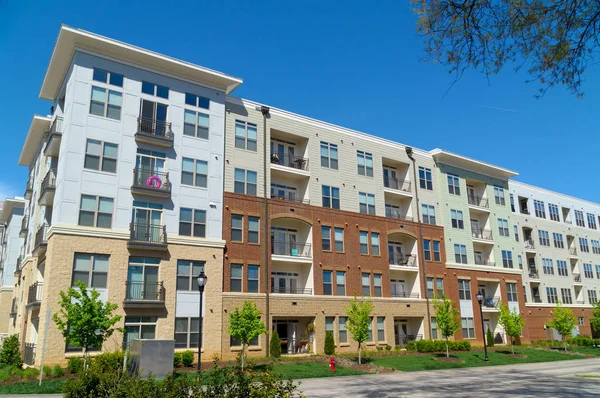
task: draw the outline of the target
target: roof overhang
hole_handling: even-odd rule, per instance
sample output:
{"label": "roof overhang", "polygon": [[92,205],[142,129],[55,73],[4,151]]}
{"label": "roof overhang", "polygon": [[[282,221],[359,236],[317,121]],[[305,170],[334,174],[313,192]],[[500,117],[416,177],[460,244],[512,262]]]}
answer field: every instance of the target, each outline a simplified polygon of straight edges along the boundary
{"label": "roof overhang", "polygon": [[23,145],[21,153],[18,162],[19,165],[29,167],[32,162],[43,137],[45,131],[50,128],[51,118],[37,115],[34,115],[27,136]]}
{"label": "roof overhang", "polygon": [[7,222],[9,219],[12,213],[15,208],[24,208],[25,204],[25,200],[21,198],[16,198],[12,199],[7,199],[3,202],[3,206],[0,212],[0,222]]}
{"label": "roof overhang", "polygon": [[448,165],[486,175],[501,179],[507,180],[518,175],[518,173],[508,169],[486,163],[437,148],[429,152],[435,161]]}
{"label": "roof overhang", "polygon": [[72,61],[73,55],[76,49],[84,49],[148,68],[221,90],[228,94],[234,91],[244,80],[230,76],[223,73],[137,47],[96,34],[62,25],[44,78],[40,93],[40,98],[53,101],[58,97],[61,86]]}

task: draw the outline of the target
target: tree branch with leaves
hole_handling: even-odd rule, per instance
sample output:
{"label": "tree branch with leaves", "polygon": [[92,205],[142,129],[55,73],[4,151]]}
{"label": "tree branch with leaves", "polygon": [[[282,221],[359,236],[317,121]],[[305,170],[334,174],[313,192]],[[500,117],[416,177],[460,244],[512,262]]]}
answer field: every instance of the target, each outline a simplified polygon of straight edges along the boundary
{"label": "tree branch with leaves", "polygon": [[360,365],[362,363],[361,352],[362,344],[369,339],[369,329],[372,325],[371,313],[373,310],[373,304],[369,301],[360,301],[355,297],[350,303],[349,307],[346,307],[346,313],[348,318],[346,326],[352,335],[353,340],[358,343],[358,361]]}
{"label": "tree branch with leaves", "polygon": [[575,327],[577,323],[577,319],[574,315],[571,309],[563,307],[561,302],[559,300],[556,306],[553,311],[553,318],[546,325],[554,329],[560,334],[564,344],[565,351],[567,351],[567,338],[572,336],[572,331]]}
{"label": "tree branch with leaves", "polygon": [[234,310],[230,315],[230,324],[228,328],[228,333],[235,339],[240,340],[242,346],[241,357],[241,365],[243,371],[245,362],[245,347],[249,345],[251,341],[262,334],[266,333],[265,323],[260,320],[261,312],[252,301],[245,300],[241,309],[237,307]]}
{"label": "tree branch with leaves", "polygon": [[434,298],[433,302],[436,319],[437,328],[445,339],[446,347],[446,357],[449,357],[449,338],[459,332],[462,327],[460,313],[453,300],[448,299],[442,292],[439,297]]}
{"label": "tree branch with leaves", "polygon": [[502,326],[506,334],[511,340],[511,346],[513,356],[514,354],[514,340],[520,337],[523,326],[524,328],[525,321],[518,312],[514,308],[511,312],[509,309],[508,304],[503,302],[500,307],[499,322]]}

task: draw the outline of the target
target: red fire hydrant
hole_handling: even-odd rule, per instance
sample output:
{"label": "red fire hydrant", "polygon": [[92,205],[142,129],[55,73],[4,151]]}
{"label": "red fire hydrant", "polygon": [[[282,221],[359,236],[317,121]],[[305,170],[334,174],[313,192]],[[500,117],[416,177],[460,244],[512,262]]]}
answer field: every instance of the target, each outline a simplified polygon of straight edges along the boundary
{"label": "red fire hydrant", "polygon": [[335,372],[335,368],[336,362],[335,358],[332,356],[331,355],[329,362],[330,370],[333,372]]}

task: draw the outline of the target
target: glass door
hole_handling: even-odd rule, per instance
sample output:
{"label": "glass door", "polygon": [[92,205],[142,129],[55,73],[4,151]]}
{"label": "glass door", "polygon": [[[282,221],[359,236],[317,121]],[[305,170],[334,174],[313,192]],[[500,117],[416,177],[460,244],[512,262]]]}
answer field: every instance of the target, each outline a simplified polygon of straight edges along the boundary
{"label": "glass door", "polygon": [[166,155],[158,152],[148,151],[138,149],[138,152],[136,158],[136,170],[137,170],[135,183],[138,185],[145,185],[149,177],[157,175],[162,181],[165,173],[165,169]]}
{"label": "glass door", "polygon": [[128,270],[128,291],[127,298],[135,300],[158,300],[158,266],[138,265],[129,265]]}
{"label": "glass door", "polygon": [[396,170],[392,168],[388,167],[384,167],[383,169],[384,181],[384,186],[387,187],[395,189],[399,189],[397,175]]}
{"label": "glass door", "polygon": [[473,232],[478,233],[480,232],[479,224],[478,220],[472,219],[471,220],[471,228]]}
{"label": "glass door", "polygon": [[141,131],[151,134],[162,136],[164,136],[166,131],[167,110],[168,106],[164,104],[142,99],[140,113],[142,119],[141,122]]}
{"label": "glass door", "polygon": [[391,293],[392,297],[406,297],[405,282],[406,281],[402,280],[391,279]]}
{"label": "glass door", "polygon": [[389,264],[398,265],[405,263],[404,258],[404,256],[402,252],[402,244],[400,243],[393,242],[389,242],[388,248],[389,254]]}
{"label": "glass door", "polygon": [[150,242],[159,242],[162,234],[162,226],[161,222],[162,214],[162,206],[149,204],[140,202],[134,202],[132,221],[134,224],[134,236],[136,240]]}

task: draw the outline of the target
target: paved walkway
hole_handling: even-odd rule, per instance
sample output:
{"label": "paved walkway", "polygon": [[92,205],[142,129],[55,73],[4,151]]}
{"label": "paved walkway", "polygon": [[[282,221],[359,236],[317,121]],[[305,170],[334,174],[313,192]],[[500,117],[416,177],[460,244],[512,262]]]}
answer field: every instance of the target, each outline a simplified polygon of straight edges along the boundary
{"label": "paved walkway", "polygon": [[384,374],[340,377],[321,379],[309,379],[301,380],[301,388],[309,398],[349,398],[360,397],[385,398],[409,396],[414,397],[439,397],[458,396],[471,397],[480,395],[485,397],[504,396],[508,394],[529,397],[537,396],[552,397],[600,397],[600,379],[582,378],[575,375],[592,374],[600,376],[600,358],[589,359],[549,362],[533,364],[507,365],[488,367],[412,372],[397,372]]}

